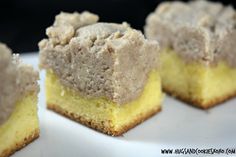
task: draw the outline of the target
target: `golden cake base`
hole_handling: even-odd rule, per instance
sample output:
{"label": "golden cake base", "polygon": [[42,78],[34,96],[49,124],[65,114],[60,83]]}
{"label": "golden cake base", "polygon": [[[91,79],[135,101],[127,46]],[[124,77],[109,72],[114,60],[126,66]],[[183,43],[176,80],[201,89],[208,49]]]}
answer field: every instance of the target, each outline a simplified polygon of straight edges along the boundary
{"label": "golden cake base", "polygon": [[236,92],[230,95],[223,95],[222,97],[218,97],[216,100],[216,98],[211,100],[212,101],[208,101],[207,103],[199,99],[199,100],[188,99],[190,98],[188,97],[184,97],[186,96],[178,94],[174,91],[170,89],[172,88],[163,87],[163,90],[168,94],[182,101],[194,106],[195,107],[197,107],[203,109],[208,109],[217,105],[219,105],[224,102],[225,102],[230,99],[236,97]]}
{"label": "golden cake base", "polygon": [[111,101],[104,98],[86,98],[76,91],[67,88],[62,85],[56,75],[51,71],[47,71],[46,81],[46,85],[47,107],[52,110],[71,119],[103,133],[114,136],[118,136],[124,133],[147,119],[156,113],[161,110],[161,103],[163,98],[163,94],[161,88],[159,73],[154,69],[150,74],[148,81],[141,96],[135,100],[127,104],[119,105]]}
{"label": "golden cake base", "polygon": [[185,62],[182,58],[177,55],[177,53],[170,49],[164,49],[161,55],[162,64],[161,71],[162,82],[163,90],[169,94],[183,101],[195,106],[203,109],[207,109],[223,102],[231,98],[236,96],[236,68],[229,67],[225,62],[221,62],[216,65],[207,66],[200,63],[192,62]]}
{"label": "golden cake base", "polygon": [[5,123],[0,126],[0,157],[7,157],[24,147],[28,144],[34,140],[39,137],[39,125],[37,113],[37,94],[31,94],[26,96],[19,101],[18,101],[15,108],[13,112],[9,118]]}
{"label": "golden cake base", "polygon": [[137,115],[136,119],[135,119],[118,130],[115,130],[111,127],[102,125],[101,123],[97,123],[96,120],[87,120],[87,119],[72,112],[67,111],[64,109],[63,109],[58,105],[47,104],[48,109],[52,110],[60,114],[84,125],[96,130],[100,132],[114,136],[119,136],[131,129],[133,128],[144,121],[148,119],[157,113],[161,111],[161,107],[159,107],[148,112],[138,115]]}

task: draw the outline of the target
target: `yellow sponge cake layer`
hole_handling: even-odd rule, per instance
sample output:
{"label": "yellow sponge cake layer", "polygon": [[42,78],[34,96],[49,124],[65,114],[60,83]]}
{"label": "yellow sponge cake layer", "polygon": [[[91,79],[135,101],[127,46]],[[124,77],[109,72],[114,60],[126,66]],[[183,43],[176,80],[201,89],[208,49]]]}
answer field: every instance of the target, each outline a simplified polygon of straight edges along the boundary
{"label": "yellow sponge cake layer", "polygon": [[231,97],[236,96],[236,82],[235,84],[236,76],[236,69],[229,67],[225,62],[220,62],[216,65],[208,66],[196,62],[186,63],[182,58],[177,55],[177,53],[170,49],[164,49],[161,54],[162,64],[161,72],[162,82],[163,87],[166,92],[171,94],[187,102],[189,102],[196,106],[201,108],[205,108],[205,109],[220,103]]}
{"label": "yellow sponge cake layer", "polygon": [[120,135],[143,121],[153,115],[161,109],[161,102],[163,98],[163,95],[161,91],[161,87],[159,74],[155,69],[149,74],[149,78],[143,92],[141,96],[135,100],[129,103],[122,105],[118,105],[111,101],[104,98],[87,98],[83,96],[78,92],[71,89],[69,89],[62,85],[56,75],[49,69],[46,76],[46,92],[47,102],[48,108],[53,110],[70,118],[81,123],[97,130],[111,135],[116,136]]}
{"label": "yellow sponge cake layer", "polygon": [[29,94],[18,101],[13,112],[9,118],[5,123],[0,126],[0,157],[6,157],[23,147],[35,139],[39,136],[39,124],[37,114],[37,94]]}

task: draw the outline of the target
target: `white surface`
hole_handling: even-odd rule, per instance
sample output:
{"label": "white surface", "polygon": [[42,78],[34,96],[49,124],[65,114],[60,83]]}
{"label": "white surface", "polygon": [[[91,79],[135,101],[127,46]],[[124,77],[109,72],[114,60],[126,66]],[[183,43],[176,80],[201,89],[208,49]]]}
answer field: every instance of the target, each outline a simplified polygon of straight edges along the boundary
{"label": "white surface", "polygon": [[[177,148],[236,148],[236,99],[231,100],[223,104],[206,111],[194,108],[167,96],[166,97],[164,102],[162,111],[150,119],[126,133],[121,137],[110,137],[90,129],[50,111],[46,110],[43,84],[44,78],[44,72],[40,72],[41,79],[40,84],[42,88],[39,97],[39,114],[41,131],[40,138],[35,141],[20,151],[13,155],[15,157],[59,157],[98,156],[108,157],[135,156],[160,156],[160,149]],[[37,69],[38,62],[36,54],[28,54],[26,55],[21,55],[24,62],[34,65]]]}

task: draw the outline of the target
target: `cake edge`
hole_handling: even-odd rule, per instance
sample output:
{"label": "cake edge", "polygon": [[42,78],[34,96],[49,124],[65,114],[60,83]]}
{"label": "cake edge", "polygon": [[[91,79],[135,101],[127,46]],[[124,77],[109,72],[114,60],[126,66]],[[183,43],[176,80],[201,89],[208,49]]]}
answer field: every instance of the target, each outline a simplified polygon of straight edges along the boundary
{"label": "cake edge", "polygon": [[39,135],[40,131],[39,128],[36,129],[29,134],[28,136],[23,139],[24,140],[17,143],[15,143],[15,145],[8,148],[4,150],[3,151],[0,155],[0,157],[8,157],[13,154],[20,150],[26,146],[31,143],[38,138],[39,138],[40,134]]}
{"label": "cake edge", "polygon": [[120,136],[143,122],[148,119],[155,115],[162,110],[162,107],[158,105],[158,107],[154,108],[153,109],[148,111],[143,114],[140,115],[135,119],[127,125],[125,126],[121,129],[117,131],[112,128],[106,127],[103,126],[91,120],[89,121],[85,119],[81,116],[74,114],[76,113],[70,112],[62,108],[58,105],[52,104],[48,103],[50,104],[47,104],[47,108],[74,121],[75,121],[88,127],[96,130],[107,135],[116,136]]}
{"label": "cake edge", "polygon": [[177,100],[179,100],[185,103],[187,103],[187,105],[192,105],[194,107],[206,110],[218,105],[219,105],[235,97],[236,97],[236,91],[233,92],[229,94],[226,94],[220,97],[212,99],[213,100],[206,102],[208,103],[201,102],[203,101],[199,99],[197,100],[192,100],[187,97],[183,95],[181,95],[177,92],[176,92],[170,88],[162,86],[164,92],[173,97],[173,98],[177,98]]}

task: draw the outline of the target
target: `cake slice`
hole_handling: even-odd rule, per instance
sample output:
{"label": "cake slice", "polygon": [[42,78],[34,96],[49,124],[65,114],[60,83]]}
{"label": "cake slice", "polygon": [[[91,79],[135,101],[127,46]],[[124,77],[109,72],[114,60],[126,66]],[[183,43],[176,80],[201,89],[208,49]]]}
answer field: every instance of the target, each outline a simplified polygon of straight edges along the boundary
{"label": "cake slice", "polygon": [[232,97],[236,96],[236,50],[235,46],[236,36],[236,14],[234,9],[230,6],[223,6],[222,4],[200,0],[199,1],[181,2],[165,2],[159,5],[156,10],[147,17],[145,31],[147,38],[160,41],[161,51],[161,61],[162,63],[161,74],[164,91],[184,101],[201,108],[206,109],[227,100]]}
{"label": "cake slice", "polygon": [[53,26],[49,27],[46,32],[49,39],[44,39],[39,43],[40,53],[40,66],[46,70],[46,99],[48,108],[85,125],[104,133],[114,136],[120,135],[142,122],[161,110],[162,96],[160,78],[158,68],[158,43],[154,41],[147,41],[140,32],[129,27],[126,23],[120,24],[97,22],[99,16],[86,12],[81,14],[77,13],[61,13],[56,16]]}
{"label": "cake slice", "polygon": [[37,114],[37,96],[39,89],[37,82],[38,78],[38,72],[34,71],[32,67],[28,65],[23,64],[19,59],[18,55],[12,55],[10,50],[5,45],[0,43],[0,90],[0,152],[0,157],[5,157],[9,156],[18,150],[22,148],[35,139],[39,136],[39,126]]}

